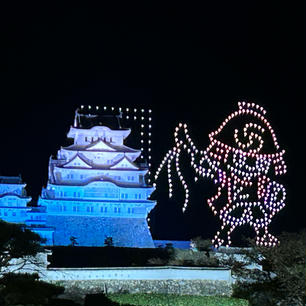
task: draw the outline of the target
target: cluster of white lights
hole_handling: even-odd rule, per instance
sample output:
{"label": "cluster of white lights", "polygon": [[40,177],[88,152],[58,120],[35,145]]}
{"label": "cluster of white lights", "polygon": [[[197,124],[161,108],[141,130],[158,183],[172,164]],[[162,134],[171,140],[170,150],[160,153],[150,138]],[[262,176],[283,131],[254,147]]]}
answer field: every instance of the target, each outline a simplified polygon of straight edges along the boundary
{"label": "cluster of white lights", "polygon": [[[162,170],[167,163],[168,182],[169,190],[169,197],[171,198],[173,194],[173,188],[171,169],[171,164],[174,159],[175,161],[175,166],[177,175],[184,190],[185,197],[184,198],[184,203],[182,209],[183,212],[185,212],[188,206],[189,200],[189,189],[181,171],[179,163],[180,155],[183,149],[190,156],[191,160],[191,166],[195,168],[197,172],[201,174],[206,175],[206,171],[201,166],[197,167],[194,161],[195,157],[193,156],[198,153],[203,154],[203,152],[199,152],[192,140],[188,132],[188,129],[186,124],[179,123],[179,125],[175,129],[174,135],[175,143],[174,147],[167,152],[159,166],[154,176],[155,182],[153,185],[156,186],[156,181],[157,181]],[[183,134],[183,139],[179,138],[179,134],[180,130]],[[208,170],[208,174],[209,172],[212,170]],[[197,177],[194,178],[197,179]]]}
{"label": "cluster of white lights", "polygon": [[[149,110],[133,108],[134,109],[127,108],[123,109],[119,107],[119,110],[122,114],[123,118],[127,119],[125,120],[130,120],[139,121],[141,130],[140,131],[141,155],[139,156],[143,159],[146,156],[148,159],[148,166],[150,170],[152,159],[152,151],[151,147],[152,139],[151,141],[152,132],[151,134],[152,124],[151,125],[152,117],[152,111],[150,108]],[[151,173],[149,169],[148,174],[148,183],[151,183]],[[147,148],[147,152],[145,152],[145,147]],[[144,144],[147,143],[147,146]]]}
{"label": "cluster of white lights", "polygon": [[[206,201],[213,213],[219,217],[222,222],[221,230],[217,232],[212,242],[216,248],[224,244],[227,246],[231,245],[231,235],[235,228],[247,224],[255,230],[257,244],[265,246],[275,246],[278,242],[276,238],[268,232],[268,226],[271,222],[274,215],[280,211],[285,205],[286,192],[285,187],[266,176],[273,165],[275,175],[284,175],[287,170],[283,157],[285,151],[280,149],[274,132],[270,124],[264,116],[266,112],[263,108],[253,103],[238,102],[239,110],[229,115],[217,130],[209,134],[210,144],[205,151],[197,150],[188,133],[187,125],[180,123],[174,132],[175,145],[165,156],[158,168],[155,175],[155,180],[157,180],[164,165],[168,163],[169,196],[172,196],[171,162],[175,157],[176,171],[185,192],[183,212],[187,209],[189,194],[189,189],[182,175],[179,165],[179,157],[182,150],[189,154],[192,166],[196,172],[195,181],[200,177],[206,177],[211,179],[218,185],[216,194]],[[244,142],[239,139],[239,130],[235,129],[233,133],[233,139],[236,147],[221,142],[218,137],[229,121],[236,117],[241,117],[260,122],[248,122],[243,129]],[[264,145],[264,133],[268,133],[273,139],[275,153],[262,153]],[[226,193],[227,203],[218,209],[217,203],[222,193]],[[252,188],[256,190],[257,201],[250,200]],[[184,135],[183,139],[177,136],[181,130]],[[196,163],[195,155],[199,156],[199,163]],[[221,234],[225,234],[226,238],[221,238]],[[259,216],[256,215],[256,209]]]}
{"label": "cluster of white lights", "polygon": [[[132,120],[140,122],[140,135],[141,153],[140,158],[144,160],[145,156],[148,158],[148,168],[149,166],[148,174],[148,178],[147,180],[150,185],[151,181],[151,176],[150,167],[152,166],[151,162],[152,158],[152,150],[151,146],[152,140],[151,141],[152,131],[151,133],[152,125],[151,123],[152,119],[152,111],[150,108],[149,110],[133,108],[134,109],[127,108],[123,109],[119,107],[119,111],[126,120]],[[150,230],[150,217],[147,218],[148,227]],[[145,152],[145,148],[147,148],[147,152]],[[147,141],[147,146],[146,144]]]}

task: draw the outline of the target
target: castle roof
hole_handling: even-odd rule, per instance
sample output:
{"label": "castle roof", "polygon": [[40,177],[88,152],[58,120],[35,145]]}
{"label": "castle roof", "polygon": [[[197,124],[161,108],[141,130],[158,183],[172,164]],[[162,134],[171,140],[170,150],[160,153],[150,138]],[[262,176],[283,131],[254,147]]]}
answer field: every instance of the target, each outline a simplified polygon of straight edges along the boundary
{"label": "castle roof", "polygon": [[140,150],[136,150],[131,148],[124,145],[116,145],[109,143],[104,142],[101,138],[96,141],[86,145],[74,144],[67,147],[63,147],[63,149],[67,150],[76,151],[91,151],[96,152],[94,151],[105,152],[111,152],[109,151],[118,152],[131,152],[131,153],[135,152],[140,152]]}
{"label": "castle roof", "polygon": [[59,184],[54,183],[50,183],[47,185],[62,186],[85,186],[95,182],[106,182],[111,183],[117,186],[118,187],[132,188],[151,189],[155,187],[153,187],[148,185],[144,186],[139,186],[139,184],[132,183],[120,182],[114,180],[107,176],[98,176],[100,177],[96,177],[92,178],[89,180],[84,181],[80,183],[67,183],[67,182]]}
{"label": "castle roof", "polygon": [[123,156],[118,162],[113,165],[110,166],[110,169],[132,169],[139,170],[139,168],[131,161],[125,156]]}
{"label": "castle roof", "polygon": [[[82,155],[77,153],[72,159],[62,165],[62,167],[69,168],[69,167],[78,168],[92,168],[92,166],[89,161],[86,160]],[[74,166],[77,165],[77,167]]]}
{"label": "castle roof", "polygon": [[20,176],[0,176],[0,184],[23,184],[22,180]]}
{"label": "castle roof", "polygon": [[81,134],[90,135],[107,133],[108,135],[121,136],[125,139],[130,134],[131,130],[127,128],[121,129],[110,129],[110,128],[106,126],[96,125],[97,126],[93,126],[90,128],[85,128],[73,127],[71,126],[69,131],[67,135],[68,138],[72,138],[76,137],[77,134]]}
{"label": "castle roof", "polygon": [[64,167],[61,165],[56,165],[55,168],[64,169],[76,169],[81,170],[79,169],[94,170],[102,170],[117,171],[117,170],[121,172],[122,171],[131,171],[146,172],[149,170],[146,168],[115,168],[111,169],[112,165],[94,165],[91,167],[90,168],[88,167],[85,168],[81,166],[73,166],[75,167],[69,166]]}
{"label": "castle roof", "polygon": [[0,194],[0,199],[5,197],[9,197],[12,196],[17,197],[21,199],[26,199],[31,200],[31,197],[23,196],[17,194],[12,192],[8,192],[6,193]]}
{"label": "castle roof", "polygon": [[108,113],[110,114],[105,113],[105,110],[103,110],[103,113],[99,113],[99,111],[95,110],[92,112],[91,110],[89,114],[88,111],[77,109],[76,112],[77,120],[75,120],[75,124],[78,128],[83,129],[89,129],[98,125],[102,126],[101,125],[109,127],[114,130],[124,130],[121,125],[120,119],[121,117],[120,113],[117,115],[113,113]]}
{"label": "castle roof", "polygon": [[136,166],[133,162],[129,160],[127,156],[124,156],[120,159],[114,164],[110,165],[102,165],[96,164],[90,160],[89,160],[80,153],[77,153],[74,157],[67,162],[62,165],[58,164],[54,167],[60,168],[77,169],[85,169],[83,168],[97,170],[95,169],[108,170],[129,170],[129,171],[133,170],[137,170],[144,171],[148,169],[146,168],[141,168]]}

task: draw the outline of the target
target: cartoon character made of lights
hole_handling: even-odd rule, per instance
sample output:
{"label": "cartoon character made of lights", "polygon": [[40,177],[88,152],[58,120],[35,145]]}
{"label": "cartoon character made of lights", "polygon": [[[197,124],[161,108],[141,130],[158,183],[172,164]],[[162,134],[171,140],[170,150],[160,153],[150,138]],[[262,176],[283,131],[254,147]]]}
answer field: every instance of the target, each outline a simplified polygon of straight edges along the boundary
{"label": "cartoon character made of lights", "polygon": [[196,173],[195,181],[202,177],[212,179],[217,186],[217,193],[206,201],[213,213],[221,219],[221,227],[213,239],[213,243],[216,248],[222,245],[231,246],[231,234],[236,228],[247,224],[254,229],[257,245],[274,246],[278,243],[276,238],[268,232],[268,227],[274,215],[280,211],[285,205],[286,192],[283,185],[271,179],[287,172],[283,156],[285,151],[280,149],[274,132],[270,124],[265,117],[266,111],[261,107],[253,103],[238,102],[239,109],[228,116],[216,131],[209,134],[210,144],[205,150],[199,152],[188,134],[187,124],[179,124],[174,133],[175,145],[165,156],[155,174],[155,180],[157,180],[162,169],[167,164],[167,168],[169,188],[169,197],[173,196],[171,167],[174,160],[177,173],[185,192],[185,201],[182,209],[184,213],[189,203],[189,190],[179,166],[179,158],[183,151],[190,156],[191,164]]}

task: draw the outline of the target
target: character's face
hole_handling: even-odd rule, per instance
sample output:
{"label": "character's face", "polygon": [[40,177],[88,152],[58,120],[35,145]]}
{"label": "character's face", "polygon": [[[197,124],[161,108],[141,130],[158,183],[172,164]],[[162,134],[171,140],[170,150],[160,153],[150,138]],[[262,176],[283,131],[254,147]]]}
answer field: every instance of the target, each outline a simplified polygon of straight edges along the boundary
{"label": "character's face", "polygon": [[239,151],[235,151],[231,154],[229,154],[229,158],[225,166],[229,172],[237,177],[247,179],[251,179],[268,173],[271,164],[271,160],[265,158],[261,155],[255,153],[253,156],[249,156],[243,152]]}

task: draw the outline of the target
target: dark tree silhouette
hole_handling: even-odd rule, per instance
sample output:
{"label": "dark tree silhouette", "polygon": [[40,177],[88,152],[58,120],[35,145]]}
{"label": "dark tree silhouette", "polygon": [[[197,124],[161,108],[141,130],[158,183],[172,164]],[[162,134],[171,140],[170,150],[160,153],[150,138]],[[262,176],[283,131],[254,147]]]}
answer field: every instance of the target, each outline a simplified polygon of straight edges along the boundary
{"label": "dark tree silhouette", "polygon": [[[0,268],[3,274],[8,267],[12,271],[20,269],[24,266],[26,262],[31,262],[36,264],[40,264],[35,257],[39,252],[43,252],[44,250],[41,244],[43,240],[39,235],[27,229],[23,226],[18,224],[8,223],[0,220]],[[18,264],[12,260],[14,259],[18,259]]]}

